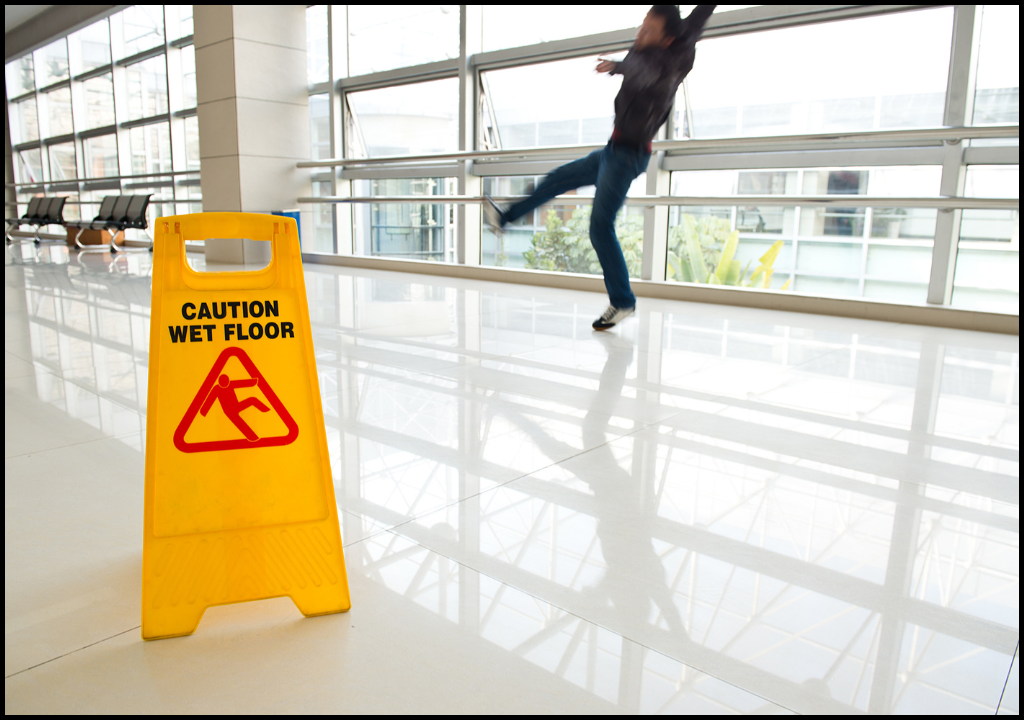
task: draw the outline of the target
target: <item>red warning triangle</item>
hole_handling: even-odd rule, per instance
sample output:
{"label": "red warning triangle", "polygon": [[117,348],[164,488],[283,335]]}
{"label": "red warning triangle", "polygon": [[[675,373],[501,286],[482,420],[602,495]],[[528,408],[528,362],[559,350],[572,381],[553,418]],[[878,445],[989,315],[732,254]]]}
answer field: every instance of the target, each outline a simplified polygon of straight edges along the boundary
{"label": "red warning triangle", "polygon": [[[178,450],[189,453],[289,445],[298,437],[298,426],[245,351],[237,347],[228,347],[220,354],[175,431],[173,439]],[[215,405],[219,405],[221,410],[244,437],[221,440],[197,442],[189,442],[184,439],[198,414],[206,415]],[[269,437],[260,437],[241,417],[241,411],[253,405],[263,412],[274,410],[283,422],[287,430],[287,434]],[[248,379],[234,380],[221,373],[227,363],[233,357],[237,359],[249,375]],[[239,401],[236,394],[237,389],[257,387],[270,404],[270,409],[255,397]]]}

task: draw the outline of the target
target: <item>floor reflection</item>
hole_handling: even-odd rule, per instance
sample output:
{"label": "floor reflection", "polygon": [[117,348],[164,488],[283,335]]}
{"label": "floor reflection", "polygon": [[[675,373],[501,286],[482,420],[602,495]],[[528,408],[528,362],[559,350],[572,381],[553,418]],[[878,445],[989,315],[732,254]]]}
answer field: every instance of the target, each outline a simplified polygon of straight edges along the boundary
{"label": "floor reflection", "polygon": [[[339,390],[324,395],[326,405],[338,408],[338,471],[346,480],[344,504],[426,547],[710,674],[799,711],[994,710],[1018,638],[1018,379],[1016,339],[956,334],[953,343],[937,331],[919,340],[901,339],[898,327],[859,323],[796,319],[793,327],[652,311],[618,336],[595,336],[579,330],[584,314],[576,304],[491,296],[469,289],[445,288],[448,305],[480,320],[478,329],[458,320],[451,332],[431,338],[409,338],[359,322],[360,298],[376,294],[387,279],[338,278],[337,292],[354,308],[347,321],[322,327],[319,348],[374,347],[383,351],[359,364],[340,348],[338,373],[321,369]],[[409,489],[382,499],[372,491],[383,472]],[[495,443],[505,444],[513,461],[482,464]],[[392,386],[385,402],[368,402],[374,381]],[[539,408],[575,428],[551,432]],[[424,359],[418,374],[409,362],[409,351]],[[426,427],[413,427],[412,417],[430,417]],[[382,406],[400,422],[381,422]]]}
{"label": "floor reflection", "polygon": [[[376,536],[350,549],[348,563],[360,565],[360,571],[394,592],[450,621],[462,632],[478,636],[506,650],[512,657],[520,658],[613,704],[618,713],[777,713],[781,709],[756,696],[702,673],[531,595],[471,569],[391,533]],[[451,528],[437,527],[436,532],[451,533]]]}
{"label": "floor reflection", "polygon": [[[1019,338],[651,300],[619,332],[595,335],[588,327],[601,298],[582,293],[310,266],[306,280],[325,418],[350,567],[460,626],[628,711],[758,711],[779,706],[799,712],[972,712],[997,710],[1019,639]],[[5,332],[7,355],[32,364],[31,377],[14,379],[44,402],[108,435],[138,444],[144,434],[149,326],[149,256],[114,258],[25,249],[7,254]]]}

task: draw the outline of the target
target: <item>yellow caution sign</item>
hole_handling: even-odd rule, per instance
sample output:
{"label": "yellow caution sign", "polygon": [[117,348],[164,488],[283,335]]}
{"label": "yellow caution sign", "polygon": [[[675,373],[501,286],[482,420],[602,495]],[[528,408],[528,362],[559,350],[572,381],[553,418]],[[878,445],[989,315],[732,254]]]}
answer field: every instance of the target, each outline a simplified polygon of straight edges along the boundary
{"label": "yellow caution sign", "polygon": [[[147,426],[142,605],[142,637],[148,639],[192,634],[209,606],[288,595],[305,616],[347,611],[350,603],[311,335],[296,223],[287,217],[236,213],[206,213],[159,218],[155,225]],[[184,241],[211,238],[246,238],[271,242],[272,260],[268,268],[256,272],[197,273],[186,264]]]}

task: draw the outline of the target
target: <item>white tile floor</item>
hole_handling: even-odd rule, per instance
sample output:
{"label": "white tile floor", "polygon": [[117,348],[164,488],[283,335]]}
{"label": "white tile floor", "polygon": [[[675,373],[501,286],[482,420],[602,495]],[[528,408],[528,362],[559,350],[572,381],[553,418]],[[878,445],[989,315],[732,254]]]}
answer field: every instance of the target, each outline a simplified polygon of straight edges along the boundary
{"label": "white tile floor", "polygon": [[149,314],[148,256],[110,259],[20,248],[5,263],[5,712],[27,712],[906,712],[1018,712],[1019,566],[1019,338],[1014,337],[644,299],[635,318],[611,334],[594,334],[588,324],[605,306],[598,294],[308,266],[306,282],[353,601],[350,613],[304,620],[287,599],[214,608],[191,637],[144,643],[139,633],[143,467]]}

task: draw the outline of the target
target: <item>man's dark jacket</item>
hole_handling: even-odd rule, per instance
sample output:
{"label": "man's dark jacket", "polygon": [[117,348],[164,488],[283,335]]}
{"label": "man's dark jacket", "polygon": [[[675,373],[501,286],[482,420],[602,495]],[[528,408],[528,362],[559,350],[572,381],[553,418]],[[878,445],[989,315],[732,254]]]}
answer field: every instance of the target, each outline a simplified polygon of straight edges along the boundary
{"label": "man's dark jacket", "polygon": [[631,49],[624,59],[610,72],[623,75],[623,82],[614,102],[615,114],[613,141],[639,148],[646,148],[669,116],[678,87],[692,68],[695,57],[695,45],[716,5],[698,5],[684,22],[682,31],[668,48]]}

